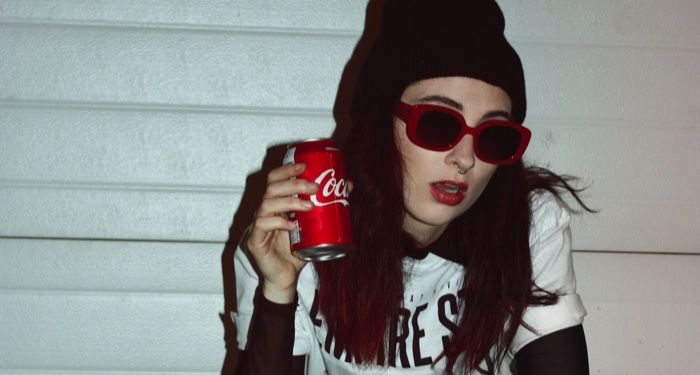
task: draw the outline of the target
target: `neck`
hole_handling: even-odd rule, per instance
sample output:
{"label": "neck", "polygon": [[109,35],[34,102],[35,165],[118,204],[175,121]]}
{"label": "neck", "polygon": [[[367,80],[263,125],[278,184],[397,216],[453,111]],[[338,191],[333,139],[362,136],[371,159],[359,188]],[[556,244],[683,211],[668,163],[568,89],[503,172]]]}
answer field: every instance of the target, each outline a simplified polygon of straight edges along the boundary
{"label": "neck", "polygon": [[445,231],[448,225],[440,226],[435,226],[422,223],[411,223],[407,221],[404,224],[403,229],[416,241],[418,248],[422,248],[426,247],[437,240]]}

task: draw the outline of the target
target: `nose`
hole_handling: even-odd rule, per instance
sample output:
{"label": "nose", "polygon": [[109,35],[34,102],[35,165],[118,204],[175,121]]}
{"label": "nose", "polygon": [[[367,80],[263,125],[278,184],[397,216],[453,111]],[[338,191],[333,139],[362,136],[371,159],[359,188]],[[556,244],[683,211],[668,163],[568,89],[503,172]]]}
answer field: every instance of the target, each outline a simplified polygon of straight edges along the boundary
{"label": "nose", "polygon": [[473,143],[473,137],[470,135],[465,135],[454,148],[451,149],[447,154],[445,160],[447,164],[453,165],[460,169],[465,171],[470,169],[474,166],[476,157],[474,152]]}

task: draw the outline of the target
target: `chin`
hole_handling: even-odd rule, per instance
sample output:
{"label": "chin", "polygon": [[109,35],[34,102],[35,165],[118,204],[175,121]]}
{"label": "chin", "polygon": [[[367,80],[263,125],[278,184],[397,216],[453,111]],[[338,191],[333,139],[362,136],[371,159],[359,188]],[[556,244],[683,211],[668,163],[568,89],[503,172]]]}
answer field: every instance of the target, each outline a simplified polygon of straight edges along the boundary
{"label": "chin", "polygon": [[460,215],[466,210],[460,207],[431,207],[427,209],[419,210],[420,214],[415,215],[413,211],[409,213],[415,220],[425,224],[438,227],[447,225]]}

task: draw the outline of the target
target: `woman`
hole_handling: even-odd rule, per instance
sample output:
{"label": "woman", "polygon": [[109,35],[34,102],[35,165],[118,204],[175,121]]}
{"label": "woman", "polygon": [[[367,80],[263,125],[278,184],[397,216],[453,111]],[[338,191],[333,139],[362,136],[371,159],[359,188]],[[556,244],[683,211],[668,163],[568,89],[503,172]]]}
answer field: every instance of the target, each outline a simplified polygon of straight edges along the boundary
{"label": "woman", "polygon": [[377,373],[400,374],[464,373],[485,374],[584,374],[588,372],[586,345],[581,325],[585,311],[576,291],[570,251],[569,214],[559,203],[557,190],[565,189],[578,198],[565,179],[539,168],[525,168],[520,160],[529,139],[529,131],[522,126],[526,107],[523,71],[517,54],[503,36],[504,19],[494,0],[443,1],[387,0],[384,5],[381,31],[364,65],[353,101],[354,126],[344,147],[349,178],[354,182],[351,204],[355,250],[342,260],[307,265],[290,255],[287,212],[312,209],[293,195],[314,193],[319,187],[296,177],[302,173],[304,165],[286,165],[270,172],[267,190],[250,231],[236,255],[238,310],[235,316],[241,348],[240,373],[284,373],[333,374]]}

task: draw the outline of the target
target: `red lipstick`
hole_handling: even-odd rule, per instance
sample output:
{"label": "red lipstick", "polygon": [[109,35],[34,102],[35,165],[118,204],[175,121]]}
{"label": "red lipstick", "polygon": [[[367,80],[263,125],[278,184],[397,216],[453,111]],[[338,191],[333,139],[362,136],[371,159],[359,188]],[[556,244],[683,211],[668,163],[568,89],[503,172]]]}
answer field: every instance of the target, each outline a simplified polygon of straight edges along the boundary
{"label": "red lipstick", "polygon": [[431,194],[436,201],[445,205],[454,206],[459,204],[465,198],[465,194],[468,188],[468,185],[462,182],[444,180],[431,183],[430,185]]}

